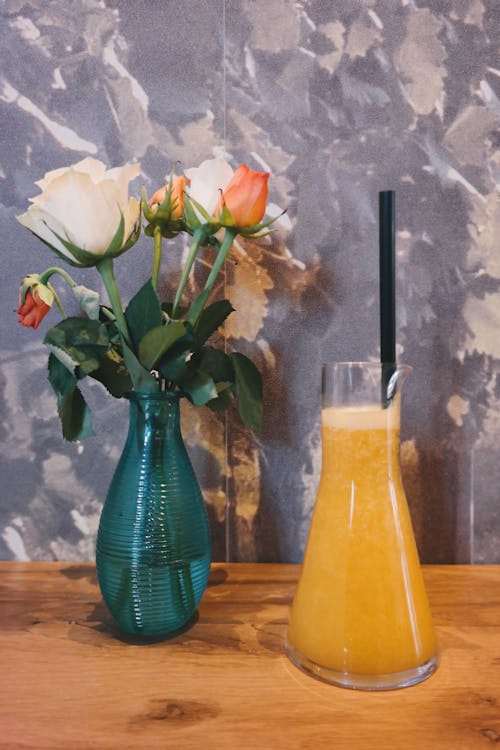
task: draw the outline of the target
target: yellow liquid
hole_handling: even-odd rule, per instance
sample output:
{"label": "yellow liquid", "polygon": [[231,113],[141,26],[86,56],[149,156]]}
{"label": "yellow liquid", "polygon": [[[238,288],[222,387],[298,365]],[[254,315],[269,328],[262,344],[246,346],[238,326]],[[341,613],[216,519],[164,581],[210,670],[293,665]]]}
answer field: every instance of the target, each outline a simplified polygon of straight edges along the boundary
{"label": "yellow liquid", "polygon": [[399,422],[395,404],[388,409],[366,408],[348,409],[328,408],[323,410],[323,468],[301,576],[292,608],[287,641],[295,651],[323,668],[363,675],[380,675],[406,671],[423,664],[435,654],[436,646],[433,626],[422,576],[406,498],[399,471],[399,430],[391,425],[391,420]]}

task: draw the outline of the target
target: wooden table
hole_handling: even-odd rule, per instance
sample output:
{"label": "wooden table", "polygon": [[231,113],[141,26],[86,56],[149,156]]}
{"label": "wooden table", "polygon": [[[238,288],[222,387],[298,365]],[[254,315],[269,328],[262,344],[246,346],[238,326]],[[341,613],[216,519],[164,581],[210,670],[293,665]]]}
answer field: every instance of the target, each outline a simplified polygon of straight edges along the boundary
{"label": "wooden table", "polygon": [[282,750],[299,749],[406,750],[413,748],[463,750],[500,746],[500,566],[428,566],[424,572],[440,641],[441,666],[428,681],[406,689],[384,693],[358,692],[330,686],[303,674],[288,661],[283,646],[288,611],[298,575],[298,566],[258,564],[214,564],[209,585],[199,610],[199,621],[187,632],[171,640],[144,645],[118,638],[100,598],[94,567],[88,564],[32,563],[0,563],[0,663],[2,682],[0,697],[0,749],[5,750],[156,750]]}

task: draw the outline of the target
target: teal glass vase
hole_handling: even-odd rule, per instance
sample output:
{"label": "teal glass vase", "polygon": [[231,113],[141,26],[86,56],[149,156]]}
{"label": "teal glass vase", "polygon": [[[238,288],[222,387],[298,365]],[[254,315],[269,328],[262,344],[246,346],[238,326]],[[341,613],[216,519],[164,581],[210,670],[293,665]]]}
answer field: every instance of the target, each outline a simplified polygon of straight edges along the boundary
{"label": "teal glass vase", "polygon": [[169,636],[187,626],[193,618],[208,581],[211,557],[210,531],[204,501],[181,435],[180,424],[179,394],[168,392],[152,393],[133,392],[127,395],[130,402],[129,432],[102,511],[96,544],[96,562],[98,579],[103,598],[111,614],[121,628],[128,633],[146,636]]}

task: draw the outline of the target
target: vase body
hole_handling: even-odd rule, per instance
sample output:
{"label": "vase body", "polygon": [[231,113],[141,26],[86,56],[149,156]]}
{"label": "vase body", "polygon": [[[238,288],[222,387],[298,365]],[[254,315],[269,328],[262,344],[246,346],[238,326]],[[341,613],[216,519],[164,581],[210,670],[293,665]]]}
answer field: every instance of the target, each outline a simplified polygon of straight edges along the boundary
{"label": "vase body", "polygon": [[129,432],[102,511],[96,544],[96,560],[98,579],[104,601],[116,621],[125,632],[146,636],[169,636],[188,624],[194,614],[207,584],[210,567],[211,547],[208,520],[200,488],[184,445],[180,429],[179,396],[173,393],[129,393],[130,407]]}
{"label": "vase body", "polygon": [[437,667],[436,641],[399,464],[400,387],[411,368],[392,366],[392,371],[375,363],[342,363],[324,366],[323,374],[322,445],[322,472],[301,574],[291,612],[287,638],[287,652],[295,664],[316,677],[341,686],[361,689],[380,690],[408,686],[428,677]]}

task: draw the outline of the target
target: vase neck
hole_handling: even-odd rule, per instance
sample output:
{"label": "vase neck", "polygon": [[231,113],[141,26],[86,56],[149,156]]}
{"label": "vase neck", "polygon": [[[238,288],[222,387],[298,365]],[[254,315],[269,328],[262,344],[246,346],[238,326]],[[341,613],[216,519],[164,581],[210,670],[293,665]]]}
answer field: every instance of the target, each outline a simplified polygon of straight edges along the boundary
{"label": "vase neck", "polygon": [[129,435],[135,435],[139,437],[149,433],[156,435],[171,433],[180,433],[180,419],[179,396],[173,392],[148,393],[132,392],[126,395],[130,402],[130,408]]}

